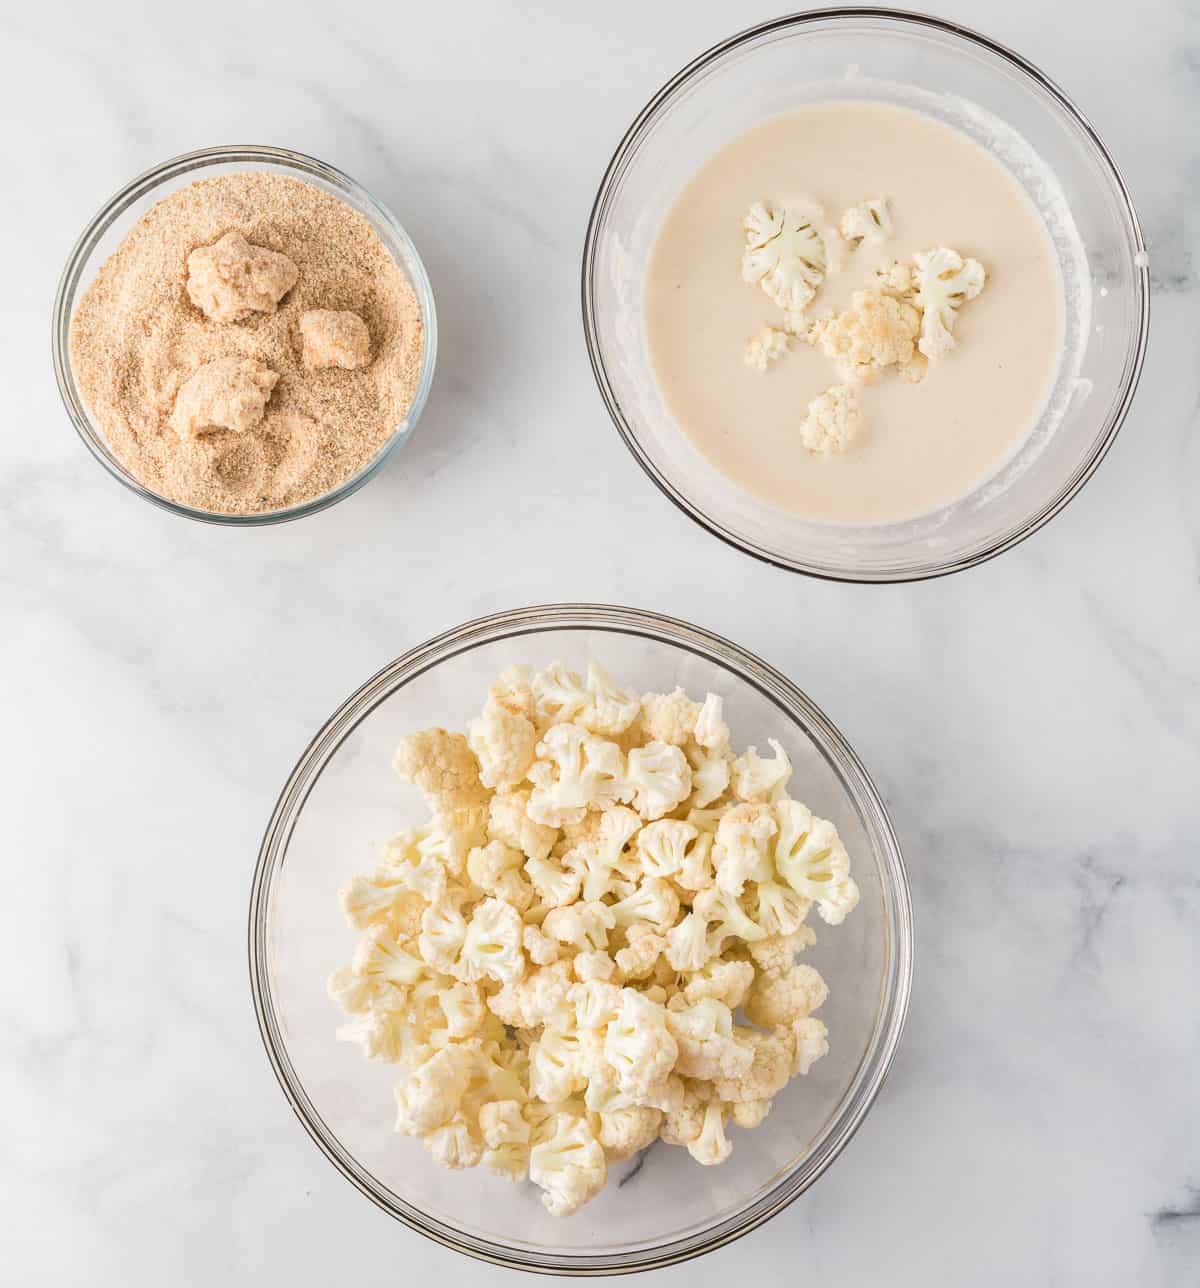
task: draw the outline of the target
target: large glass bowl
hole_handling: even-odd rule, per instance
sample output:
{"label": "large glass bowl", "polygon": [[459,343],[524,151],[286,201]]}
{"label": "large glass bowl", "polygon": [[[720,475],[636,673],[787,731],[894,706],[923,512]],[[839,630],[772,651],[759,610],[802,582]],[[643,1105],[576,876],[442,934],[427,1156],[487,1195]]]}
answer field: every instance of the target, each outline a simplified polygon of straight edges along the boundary
{"label": "large glass bowl", "polygon": [[[252,989],[264,1043],[285,1094],[314,1141],[351,1182],[388,1213],[442,1244],[507,1267],[551,1273],[594,1274],[648,1269],[704,1253],[760,1225],[803,1192],[837,1156],[870,1109],[899,1041],[910,988],[912,931],[906,872],[885,808],[860,761],[833,725],[791,681],[735,645],[695,627],[656,614],[622,608],[566,605],[522,609],[463,625],[409,652],[368,682],[335,713],[303,755],[283,790],[263,842],[252,893],[249,932]],[[820,1014],[830,1029],[831,1053],[781,1093],[764,1128],[735,1133],[734,1153],[721,1167],[701,1168],[682,1150],[657,1143],[640,1159],[614,1166],[605,1192],[574,1217],[559,1220],[545,1213],[535,1186],[511,1184],[484,1171],[447,1172],[414,1140],[393,1133],[396,1066],[367,1061],[356,1046],[334,1040],[341,1017],[325,992],[325,978],[352,955],[355,937],[344,924],[335,893],[354,873],[370,869],[374,844],[428,815],[415,791],[398,781],[389,762],[403,733],[434,724],[461,729],[476,712],[490,680],[509,663],[563,660],[577,669],[594,656],[631,687],[721,692],[736,745],[779,738],[797,766],[792,789],[815,810],[835,821],[848,847],[863,898],[843,927],[817,926],[818,944],[805,955],[829,981],[832,995]]]}
{"label": "large glass bowl", "polygon": [[[584,325],[593,370],[613,422],[641,466],[666,495],[707,530],[752,555],[787,569],[844,581],[885,582],[936,576],[967,568],[1008,549],[1046,523],[1078,492],[1110,447],[1130,404],[1148,337],[1149,282],[1144,244],[1128,192],[1110,155],[1086,119],[1056,85],[1019,55],[949,22],[886,9],[811,10],[755,27],[705,52],[666,84],[641,112],[619,145],[600,185],[587,233],[581,278]],[[1039,422],[1009,462],[965,497],[918,518],[892,523],[845,525],[807,521],[740,490],[703,456],[676,424],[658,392],[646,346],[643,301],[646,268],[659,226],[683,185],[724,144],[764,119],[815,101],[875,100],[915,108],[964,130],[1002,160],[1046,219],[1062,269],[1068,319],[1058,379]]]}
{"label": "large glass bowl", "polygon": [[[437,325],[432,288],[416,248],[393,212],[354,180],[323,161],[289,150],[264,146],[246,145],[212,147],[177,156],[144,172],[115,194],[90,221],[73,249],[59,283],[53,311],[52,340],[55,372],[65,408],[85,445],[110,474],[140,497],[177,515],[216,524],[252,526],[284,522],[320,511],[352,494],[377,473],[391,453],[408,440],[426,402],[433,379],[437,347]],[[70,361],[69,334],[77,297],[91,285],[99,269],[140,217],[167,194],[205,178],[245,171],[266,171],[299,179],[333,194],[366,218],[409,281],[421,310],[424,348],[417,388],[404,418],[371,459],[354,474],[329,491],[307,501],[269,511],[242,514],[215,512],[191,507],[155,493],[135,478],[111,450],[76,384]]]}

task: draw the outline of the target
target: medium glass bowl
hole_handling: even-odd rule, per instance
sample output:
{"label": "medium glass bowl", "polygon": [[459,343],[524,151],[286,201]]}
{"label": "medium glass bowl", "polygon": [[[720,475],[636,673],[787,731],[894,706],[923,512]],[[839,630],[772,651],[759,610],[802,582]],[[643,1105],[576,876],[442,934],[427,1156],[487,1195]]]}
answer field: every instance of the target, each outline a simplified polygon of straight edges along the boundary
{"label": "medium glass bowl", "polygon": [[[789,570],[845,581],[890,582],[937,576],[970,567],[1017,544],[1061,510],[1094,471],[1116,436],[1137,385],[1147,338],[1150,285],[1144,244],[1129,195],[1112,159],[1089,123],[1061,90],[1029,62],[985,37],[933,18],[890,10],[831,9],[806,12],[757,26],[707,51],[670,80],[645,107],[622,140],[602,180],[587,231],[581,278],[584,325],[593,371],[615,426],[644,470],[671,500],[711,533],[754,556]],[[645,275],[655,236],[681,188],[721,146],[766,118],[810,103],[837,99],[881,101],[914,108],[954,125],[985,145],[1004,162],[1046,220],[1062,269],[1068,316],[1058,380],[1038,423],[1008,463],[966,496],[920,517],[877,525],[809,522],[742,491],[705,458],[675,423],[659,394],[647,350],[643,309]]]}
{"label": "medium glass bowl", "polygon": [[[305,752],[283,790],[262,845],[250,900],[249,947],[252,992],[267,1053],[287,1097],[312,1139],[347,1178],[386,1212],[447,1247],[508,1267],[547,1273],[598,1274],[650,1269],[699,1255],[744,1234],[784,1208],[816,1180],[847,1143],[875,1099],[900,1038],[911,982],[912,921],[904,864],[884,806],[861,762],[833,725],[791,681],[739,647],[696,627],[649,612],[606,606],[563,605],[525,608],[468,623],[412,650],[370,680],[333,715]],[[830,1029],[831,1053],[778,1095],[767,1125],[753,1132],[733,1131],[734,1154],[720,1167],[702,1168],[683,1151],[658,1142],[641,1158],[614,1166],[604,1193],[570,1219],[551,1218],[532,1184],[514,1185],[483,1170],[446,1172],[418,1143],[393,1133],[396,1066],[367,1061],[356,1046],[334,1040],[342,1017],[325,993],[325,978],[352,956],[355,939],[337,906],[336,890],[357,872],[369,870],[374,846],[400,828],[428,818],[418,794],[396,778],[389,762],[402,734],[433,724],[462,729],[476,713],[490,681],[509,663],[560,660],[580,669],[594,656],[631,688],[721,693],[736,746],[779,738],[795,764],[793,791],[817,812],[834,820],[846,842],[861,891],[860,905],[840,928],[817,927],[818,943],[804,955],[828,980],[832,994],[820,1013]]]}
{"label": "medium glass bowl", "polygon": [[[112,197],[91,220],[75,246],[61,277],[54,305],[52,338],[55,373],[66,410],[85,445],[112,476],[144,499],[175,514],[206,522],[236,526],[254,526],[284,522],[320,511],[352,494],[378,472],[387,457],[408,439],[427,400],[436,362],[437,324],[431,284],[413,242],[392,212],[351,178],[323,161],[289,150],[264,146],[218,146],[177,156],[142,173]],[[250,170],[284,174],[330,192],[364,216],[407,277],[422,314],[424,349],[418,386],[405,417],[371,460],[337,487],[310,500],[276,510],[243,514],[220,513],[191,507],[157,494],[137,480],[112,452],[76,384],[69,357],[69,333],[77,296],[91,285],[99,269],[146,210],[170,193],[204,178]]]}

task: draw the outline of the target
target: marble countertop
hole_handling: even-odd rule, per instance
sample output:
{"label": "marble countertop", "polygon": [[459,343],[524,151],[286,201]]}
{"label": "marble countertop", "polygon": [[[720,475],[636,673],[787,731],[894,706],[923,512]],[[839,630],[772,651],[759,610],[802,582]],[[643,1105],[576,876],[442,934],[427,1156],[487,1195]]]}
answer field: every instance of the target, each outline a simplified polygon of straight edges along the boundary
{"label": "marble countertop", "polygon": [[[887,796],[908,859],[917,921],[917,971],[907,1035],[875,1110],[829,1174],[784,1214],[734,1247],[660,1275],[661,1284],[1118,1285],[1194,1284],[1200,1257],[1200,536],[1198,415],[1200,12],[1193,0],[1149,0],[1133,6],[958,0],[940,11],[1016,47],[1065,85],[1111,146],[1139,204],[1156,282],[1153,335],[1140,393],[1114,451],[1080,498],[1032,541],[972,573],[933,583],[881,589],[820,584],[757,565],[704,535],[647,483],[609,424],[589,372],[578,315],[578,262],[585,221],[605,160],[636,110],[662,81],[702,48],[772,11],[716,0],[580,5],[212,4],[202,7],[109,2],[10,6],[0,18],[4,260],[0,355],[9,407],[0,441],[0,570],[5,852],[0,868],[2,1202],[6,1283],[29,1285],[388,1285],[435,1275],[482,1286],[505,1277],[425,1241],[377,1212],[311,1146],[274,1083],[253,1021],[245,960],[246,897],[262,828],[281,783],[313,731],[353,688],[398,653],[454,622],[506,606],[567,597],[655,606],[733,637],[792,675],[847,732]],[[81,225],[122,181],[165,156],[219,141],[287,144],[339,164],[398,209],[424,255],[438,295],[443,344],[434,395],[410,447],[351,501],[295,525],[241,532],[186,523],[139,502],[93,464],[64,417],[50,368],[48,316],[57,276]],[[625,523],[672,557],[630,573],[626,545],[600,535],[618,497]],[[530,478],[572,477],[571,496],[531,494]]]}

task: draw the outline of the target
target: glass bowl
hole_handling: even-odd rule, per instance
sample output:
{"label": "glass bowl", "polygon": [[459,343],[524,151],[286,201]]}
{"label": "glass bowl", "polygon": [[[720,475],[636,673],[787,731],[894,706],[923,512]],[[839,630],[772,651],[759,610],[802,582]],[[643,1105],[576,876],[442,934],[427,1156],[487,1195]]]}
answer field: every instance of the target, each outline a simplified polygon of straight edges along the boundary
{"label": "glass bowl", "polygon": [[[1089,123],[1061,90],[1025,59],[981,36],[940,20],[888,10],[832,9],[806,12],[757,26],[707,51],[670,80],[645,107],[620,143],[600,185],[587,232],[582,269],[583,318],[591,363],[609,414],[640,466],[672,501],[710,532],[746,552],[786,569],[845,581],[888,582],[936,576],[967,568],[1008,549],[1041,527],[1078,492],[1111,446],[1134,394],[1146,346],[1149,304],[1148,264],[1135,212],[1117,167]],[[1058,379],[1039,422],[1004,467],[964,497],[917,518],[877,525],[809,522],[745,493],[716,469],[678,428],[659,395],[647,350],[642,304],[646,267],[660,223],[683,185],[722,145],[764,119],[811,102],[837,99],[873,100],[915,108],[955,126],[985,145],[1005,163],[1047,221],[1062,269],[1068,316]]]}
{"label": "glass bowl", "polygon": [[[290,521],[320,511],[352,494],[378,472],[389,455],[408,439],[425,405],[433,378],[437,346],[437,323],[431,284],[413,242],[392,212],[352,179],[323,161],[289,150],[265,146],[245,145],[207,148],[171,158],[138,176],[113,196],[90,221],[72,251],[58,286],[54,307],[52,333],[54,367],[64,406],[84,444],[113,477],[144,499],[175,514],[206,522],[236,526],[253,526]],[[333,194],[365,217],[409,280],[422,314],[424,347],[419,383],[406,416],[370,461],[335,488],[310,500],[276,510],[243,514],[220,513],[191,507],[160,495],[140,483],[111,451],[76,384],[69,357],[69,331],[77,296],[90,285],[104,262],[147,209],[170,193],[204,178],[247,170],[272,172],[298,178]]]}
{"label": "glass bowl", "polygon": [[[907,1006],[911,976],[912,922],[904,865],[885,808],[862,764],[832,724],[792,682],[739,647],[696,627],[652,613],[617,607],[564,605],[524,608],[462,625],[409,652],[370,680],[333,715],[305,752],[285,786],[265,835],[253,884],[249,923],[250,978],[263,1041],[286,1096],[313,1140],[348,1179],[387,1213],[446,1246],[507,1267],[549,1273],[596,1274],[652,1269],[707,1252],[756,1227],[795,1199],[830,1165],[867,1114],[896,1050]],[[335,893],[353,874],[369,869],[374,844],[429,815],[415,790],[397,781],[390,765],[395,745],[405,732],[435,724],[461,729],[477,711],[490,680],[509,663],[563,661],[580,668],[594,656],[630,687],[721,692],[736,745],[778,736],[796,764],[795,793],[837,824],[852,856],[862,901],[843,926],[823,932],[805,955],[830,982],[831,997],[820,1013],[830,1029],[831,1053],[780,1094],[764,1129],[734,1133],[734,1153],[724,1165],[702,1169],[682,1150],[657,1143],[639,1159],[615,1165],[603,1194],[567,1220],[547,1215],[532,1184],[514,1185],[483,1170],[447,1172],[415,1141],[393,1133],[396,1066],[367,1061],[356,1046],[334,1040],[341,1016],[324,991],[327,976],[351,957],[356,936],[344,924]]]}

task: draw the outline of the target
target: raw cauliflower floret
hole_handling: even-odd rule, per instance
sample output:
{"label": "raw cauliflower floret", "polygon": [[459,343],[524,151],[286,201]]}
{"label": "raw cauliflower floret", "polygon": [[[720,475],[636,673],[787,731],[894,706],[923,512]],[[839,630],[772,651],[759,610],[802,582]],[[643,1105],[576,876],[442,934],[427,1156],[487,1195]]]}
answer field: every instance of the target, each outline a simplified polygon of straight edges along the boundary
{"label": "raw cauliflower floret", "polygon": [[745,1013],[750,1022],[764,1029],[787,1027],[821,1007],[828,995],[828,988],[823,978],[814,968],[806,964],[795,964],[783,974],[762,974],[754,981],[745,1004]]}
{"label": "raw cauliflower floret", "polygon": [[533,1030],[547,1024],[561,1024],[570,1010],[570,991],[574,985],[570,961],[561,960],[553,964],[532,970],[521,980],[509,982],[487,998],[487,1006],[502,1022],[515,1028]]}
{"label": "raw cauliflower floret", "polygon": [[489,700],[511,712],[533,720],[535,715],[535,703],[531,680],[532,672],[530,667],[523,665],[511,665],[501,672],[489,686],[488,694]]}
{"label": "raw cauliflower floret", "polygon": [[856,390],[851,385],[833,385],[808,404],[806,417],[800,428],[801,443],[814,455],[824,458],[836,453],[845,451],[855,436],[860,432],[862,421]]}
{"label": "raw cauliflower floret", "polygon": [[893,367],[909,378],[919,378],[920,363],[914,355],[921,326],[921,315],[914,305],[903,299],[874,290],[854,292],[851,307],[834,316],[817,320],[808,327],[805,338],[836,362],[841,380],[853,384],[871,384],[888,368]]}
{"label": "raw cauliflower floret", "polygon": [[753,1050],[735,1037],[731,1009],[714,997],[705,997],[689,1006],[682,995],[671,1000],[666,1012],[667,1027],[679,1047],[675,1071],[683,1076],[707,1080],[740,1077],[749,1067],[753,1057]]}
{"label": "raw cauliflower floret", "polygon": [[528,859],[523,868],[544,904],[551,908],[564,907],[573,903],[579,897],[582,880],[580,872],[568,869],[553,858],[541,859]]}
{"label": "raw cauliflower floret", "polygon": [[770,365],[786,354],[790,341],[790,336],[786,331],[768,326],[753,334],[746,343],[744,355],[746,364],[760,373],[765,373]]}
{"label": "raw cauliflower floret", "polygon": [[713,1092],[723,1102],[738,1102],[771,1099],[786,1085],[791,1076],[795,1055],[795,1041],[791,1033],[765,1033],[758,1030],[735,1025],[735,1039],[741,1048],[750,1050],[750,1060],[740,1073],[727,1077],[719,1077],[713,1081]]}
{"label": "raw cauliflower floret", "polygon": [[770,806],[760,802],[746,802],[733,807],[722,816],[713,847],[713,858],[716,874],[716,884],[719,889],[733,896],[741,895],[747,881],[768,880],[773,873],[768,847],[778,828]]}
{"label": "raw cauliflower floret", "polygon": [[916,288],[913,278],[912,266],[909,262],[898,260],[891,260],[875,268],[873,275],[875,287],[881,292],[903,298],[910,298],[915,292]]}
{"label": "raw cauliflower floret", "polygon": [[636,990],[626,987],[621,990],[621,1006],[616,1018],[608,1025],[604,1041],[604,1058],[615,1072],[619,1088],[640,1103],[646,1103],[646,1095],[658,1084],[662,1083],[674,1069],[678,1053],[677,1044],[667,1025],[667,1012],[661,1004],[653,1002]]}
{"label": "raw cauliflower floret", "polygon": [[601,901],[575,902],[569,906],[555,908],[548,912],[542,924],[542,932],[558,942],[584,952],[603,950],[607,947],[607,937],[615,922],[614,911]]}
{"label": "raw cauliflower floret", "polygon": [[556,1103],[587,1087],[587,1079],[581,1065],[581,1046],[579,1034],[571,1026],[557,1027],[548,1024],[530,1048],[530,1092],[536,1098],[549,1103]]}
{"label": "raw cauliflower floret", "polygon": [[434,814],[434,818],[470,845],[483,844],[487,816],[488,794],[480,779],[478,763],[465,736],[438,728],[431,728],[408,736],[402,739],[393,759],[393,767],[399,776],[419,789]]}
{"label": "raw cauliflower floret", "polygon": [[797,1020],[791,1025],[790,1032],[792,1059],[790,1070],[791,1076],[806,1076],[814,1063],[828,1053],[829,1049],[826,1026],[819,1019],[810,1016]]}
{"label": "raw cauliflower floret", "polygon": [[195,248],[188,257],[187,293],[192,303],[214,322],[243,322],[256,313],[274,313],[281,299],[297,282],[300,270],[288,256],[251,243],[239,232],[228,232],[212,245]]}
{"label": "raw cauliflower floret", "polygon": [[701,970],[716,952],[709,935],[707,919],[694,909],[667,933],[667,944],[664,956],[671,968],[680,973],[689,973]]}
{"label": "raw cauliflower floret", "polygon": [[524,928],[522,942],[527,956],[532,963],[539,966],[552,964],[559,959],[560,951],[557,942],[544,934],[540,927],[528,923]]}
{"label": "raw cauliflower floret", "polygon": [[708,998],[717,1000],[732,1011],[742,1006],[755,980],[755,970],[753,965],[748,961],[713,959],[700,971],[692,975],[684,987],[683,996],[690,1005]]}
{"label": "raw cauliflower floret", "polygon": [[710,956],[719,955],[728,939],[740,939],[748,944],[767,936],[753,921],[741,906],[738,896],[715,885],[697,893],[693,903],[693,914],[705,920],[710,948]]}
{"label": "raw cauliflower floret", "polygon": [[785,883],[773,879],[757,882],[746,910],[752,919],[767,936],[791,936],[800,929],[812,905],[812,901],[803,897]]}
{"label": "raw cauliflower floret", "polygon": [[729,745],[730,731],[723,717],[723,700],[719,695],[708,693],[700,708],[694,730],[694,740],[702,747],[711,751],[724,751]]}
{"label": "raw cauliflower floret", "polygon": [[597,812],[588,812],[583,825],[590,825],[587,839],[578,841],[563,857],[563,867],[579,875],[581,882],[581,897],[585,900],[595,900],[611,893],[617,880],[617,873],[626,863],[625,847],[639,832],[643,822],[635,812],[623,806],[616,806]]}
{"label": "raw cauliflower floret", "polygon": [[558,829],[537,822],[529,817],[527,810],[532,790],[528,787],[498,791],[489,802],[487,828],[489,838],[519,849],[530,859],[543,860],[548,857],[558,837]]}
{"label": "raw cauliflower floret", "polygon": [[705,1105],[700,1130],[696,1137],[687,1143],[686,1147],[691,1157],[704,1166],[710,1166],[720,1164],[728,1158],[733,1148],[724,1132],[725,1109],[719,1102],[713,1101]]}
{"label": "raw cauliflower floret", "polygon": [[742,275],[745,282],[758,284],[769,297],[784,310],[795,312],[803,310],[813,298],[824,279],[827,265],[826,248],[803,202],[792,206],[773,207],[763,203],[754,203],[744,217],[745,247],[742,260]]}
{"label": "raw cauliflower floret", "polygon": [[627,783],[633,807],[645,821],[654,821],[669,813],[685,800],[692,790],[691,769],[681,749],[663,742],[653,741],[631,751],[627,759]]}
{"label": "raw cauliflower floret", "polygon": [[637,924],[646,924],[659,933],[663,933],[674,924],[680,909],[679,895],[669,881],[660,877],[650,877],[643,880],[633,893],[612,905],[609,910],[616,927],[627,928]]}
{"label": "raw cauliflower floret", "polygon": [[801,925],[793,934],[773,934],[748,945],[751,958],[761,972],[785,972],[792,964],[796,955],[817,941],[815,933],[809,926]]}
{"label": "raw cauliflower floret", "polygon": [[442,1166],[452,1170],[461,1170],[477,1166],[482,1160],[484,1149],[482,1142],[472,1132],[468,1124],[459,1114],[454,1119],[427,1134],[423,1141],[424,1146]]}
{"label": "raw cauliflower floret", "polygon": [[850,859],[832,822],[815,817],[802,803],[783,799],[772,807],[779,827],[774,852],[774,864],[780,875],[798,894],[816,903],[820,917],[830,925],[839,925],[858,902],[860,892],[849,874]]}
{"label": "raw cauliflower floret", "polygon": [[490,1170],[515,1181],[523,1180],[527,1174],[532,1130],[522,1114],[521,1103],[514,1099],[489,1102],[481,1106],[479,1113],[479,1128],[485,1147],[481,1162]]}
{"label": "raw cauliflower floret", "polygon": [[880,244],[892,235],[893,222],[889,201],[883,197],[868,199],[846,210],[841,217],[839,228],[842,238],[856,247],[864,243]]}
{"label": "raw cauliflower floret", "polygon": [[468,725],[468,742],[479,762],[481,783],[487,788],[514,787],[521,783],[533,762],[538,739],[534,724],[528,719],[489,699],[480,716]]}
{"label": "raw cauliflower floret", "polygon": [[749,746],[745,752],[733,762],[732,779],[734,793],[742,802],[765,801],[782,793],[792,775],[792,765],[782,745],[774,739],[767,740],[774,754],[770,760],[759,757],[756,746]]}
{"label": "raw cauliflower floret", "polygon": [[499,841],[491,841],[485,846],[472,848],[468,856],[466,868],[470,881],[481,890],[512,905],[519,912],[524,913],[534,903],[534,890],[521,873],[524,860],[522,852]]}
{"label": "raw cauliflower floret", "polygon": [[671,877],[682,869],[687,859],[688,848],[699,836],[697,829],[686,821],[674,819],[663,819],[644,826],[637,835],[636,847],[643,871],[653,877]]}
{"label": "raw cauliflower floret", "polygon": [[647,741],[655,741],[683,748],[694,736],[701,709],[700,705],[690,699],[682,688],[678,687],[669,694],[647,693],[641,699],[642,726]]}
{"label": "raw cauliflower floret", "polygon": [[544,825],[557,827],[581,821],[589,809],[602,809],[618,803],[624,795],[625,759],[617,744],[598,738],[571,723],[551,726],[537,747],[538,759],[527,775],[534,786],[527,809],[531,818]]}
{"label": "raw cauliflower floret", "polygon": [[523,921],[516,908],[500,899],[487,898],[475,907],[467,924],[461,951],[460,977],[470,983],[487,977],[504,984],[518,980],[525,974],[526,962],[522,946]]}
{"label": "raw cauliflower floret", "polygon": [[604,668],[594,661],[589,663],[586,681],[587,702],[575,718],[578,723],[591,732],[611,737],[622,734],[639,715],[640,700],[637,694],[618,687]]}
{"label": "raw cauliflower floret", "polygon": [[652,973],[667,944],[666,939],[644,923],[635,923],[626,929],[626,945],[617,951],[615,958],[617,970],[625,980],[643,980]]}
{"label": "raw cauliflower floret", "polygon": [[586,1119],[565,1113],[555,1115],[551,1137],[533,1146],[529,1160],[529,1178],[544,1191],[542,1202],[552,1215],[563,1216],[572,1214],[602,1190],[608,1176],[604,1149],[593,1133]]}
{"label": "raw cauliflower floret", "polygon": [[299,322],[303,364],[310,369],[336,368],[352,370],[366,366],[370,361],[370,334],[366,324],[355,312],[343,310],[316,309],[303,312]]}
{"label": "raw cauliflower floret", "polygon": [[426,964],[418,957],[414,956],[398,943],[388,925],[374,925],[368,929],[356,949],[351,969],[354,974],[368,981],[377,989],[384,984],[405,988],[417,982],[427,971]]}
{"label": "raw cauliflower floret", "polygon": [[476,1048],[465,1043],[443,1047],[414,1071],[394,1089],[397,1108],[396,1130],[404,1134],[423,1135],[446,1122],[455,1114],[472,1076]]}
{"label": "raw cauliflower floret", "polygon": [[725,794],[730,784],[731,772],[731,761],[726,751],[712,751],[692,742],[685,751],[692,770],[692,780],[693,790],[691,804],[697,808],[704,808],[711,805]]}
{"label": "raw cauliflower floret", "polygon": [[914,255],[915,304],[921,309],[919,350],[922,354],[931,359],[943,356],[955,346],[953,331],[958,311],[962,304],[977,297],[986,284],[986,271],[980,262],[971,258],[965,259],[954,250],[943,247]]}
{"label": "raw cauliflower floret", "polygon": [[591,696],[580,677],[566,668],[561,662],[554,662],[533,676],[531,684],[536,718],[545,724],[550,724],[574,720],[587,706]]}
{"label": "raw cauliflower floret", "polygon": [[277,372],[255,359],[240,357],[223,357],[203,364],[184,382],[177,393],[169,424],[182,439],[195,439],[212,430],[228,430],[239,434],[254,430],[264,418],[266,406],[279,379]]}

